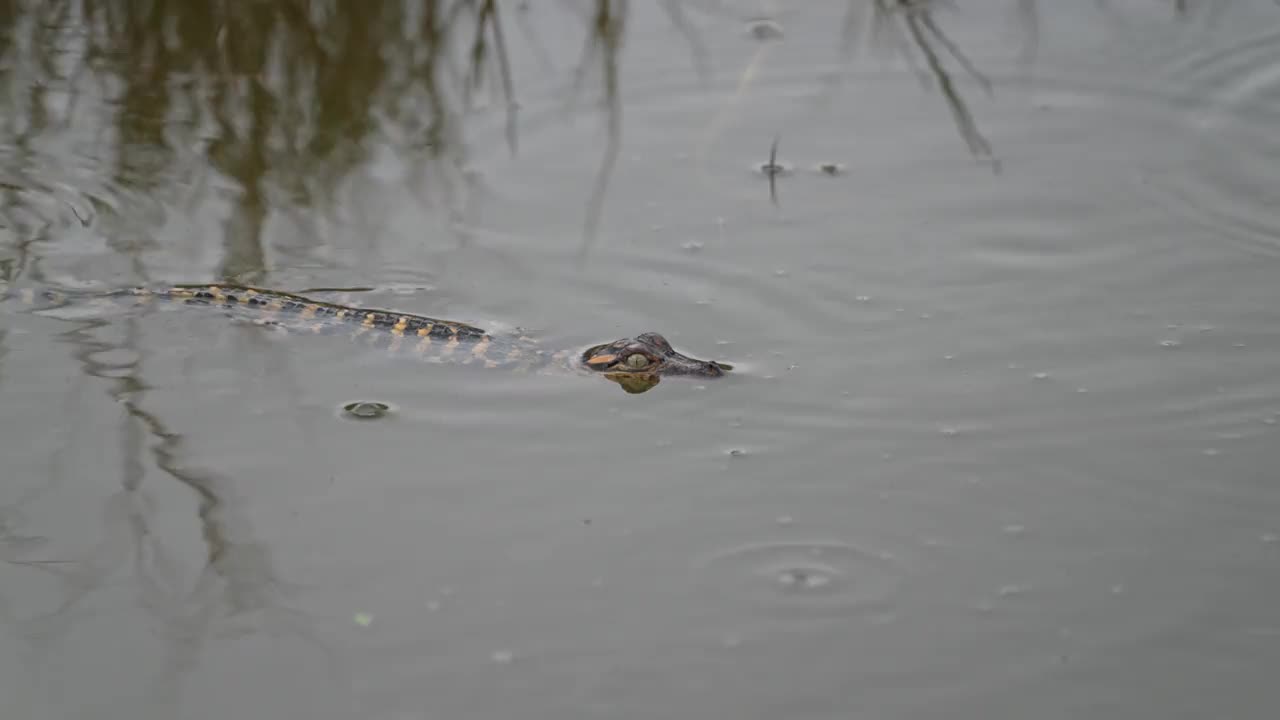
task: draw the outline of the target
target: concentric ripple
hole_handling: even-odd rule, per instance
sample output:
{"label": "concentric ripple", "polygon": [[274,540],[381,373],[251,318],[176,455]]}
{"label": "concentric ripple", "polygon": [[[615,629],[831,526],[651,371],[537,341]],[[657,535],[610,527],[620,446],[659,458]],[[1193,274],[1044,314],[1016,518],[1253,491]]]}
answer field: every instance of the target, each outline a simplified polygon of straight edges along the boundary
{"label": "concentric ripple", "polygon": [[1144,179],[1145,185],[1167,209],[1202,225],[1217,238],[1225,238],[1252,252],[1272,257],[1280,256],[1280,221],[1274,210],[1280,199],[1274,180],[1274,169],[1280,161],[1280,137],[1273,131],[1280,118],[1280,32],[1271,31],[1224,46],[1210,46],[1169,66],[1170,83],[1181,87],[1191,107],[1185,120],[1192,134],[1186,167],[1177,172],[1158,173]]}
{"label": "concentric ripple", "polygon": [[899,562],[890,554],[835,541],[771,542],[743,545],[705,557],[698,564],[702,577],[718,591],[727,593],[733,602],[747,602],[761,610],[788,613],[814,613],[839,616],[861,613],[887,611],[896,595],[903,572]]}

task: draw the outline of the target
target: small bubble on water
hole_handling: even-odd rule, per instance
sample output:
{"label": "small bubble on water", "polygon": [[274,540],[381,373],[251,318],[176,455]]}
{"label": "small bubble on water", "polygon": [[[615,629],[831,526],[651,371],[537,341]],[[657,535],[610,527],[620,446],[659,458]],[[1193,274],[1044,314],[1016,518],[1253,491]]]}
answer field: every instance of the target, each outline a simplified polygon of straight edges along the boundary
{"label": "small bubble on water", "polygon": [[1002,528],[1002,532],[1007,535],[1016,537],[1024,534],[1026,529],[1025,526],[1017,524],[1011,524]]}
{"label": "small bubble on water", "polygon": [[1159,342],[1161,347],[1169,349],[1181,347],[1181,342],[1177,340],[1167,339]]}
{"label": "small bubble on water", "polygon": [[791,516],[787,515],[783,515],[777,517],[775,521],[777,525],[782,526],[789,526],[793,524],[794,520]]}
{"label": "small bubble on water", "polygon": [[867,303],[872,301],[872,296],[866,295],[859,295],[855,297],[855,301],[862,303]]}
{"label": "small bubble on water", "polygon": [[1037,372],[1033,373],[1031,377],[1035,380],[1042,381],[1050,379],[1051,375],[1047,372]]}
{"label": "small bubble on water", "polygon": [[700,241],[689,241],[682,244],[681,247],[685,252],[695,253],[701,251],[704,247],[704,243]]}
{"label": "small bubble on water", "polygon": [[442,605],[439,601],[429,601],[426,605],[427,610],[432,612],[436,612],[441,609]]}
{"label": "small bubble on water", "polygon": [[1270,425],[1276,425],[1279,421],[1275,418],[1265,418],[1261,421],[1265,424]]}
{"label": "small bubble on water", "polygon": [[734,649],[740,647],[743,641],[740,635],[733,633],[726,633],[721,639],[721,646],[727,649]]}
{"label": "small bubble on water", "polygon": [[1117,595],[1125,593],[1125,586],[1122,584],[1116,584],[1111,586],[1110,592]]}
{"label": "small bubble on water", "polygon": [[383,417],[390,412],[390,406],[385,403],[373,401],[358,401],[344,405],[342,409],[345,414],[350,417],[363,420],[376,419]]}
{"label": "small bubble on water", "polygon": [[776,277],[787,277],[790,273],[785,269],[780,268],[774,270],[773,275]]}
{"label": "small bubble on water", "polygon": [[510,664],[514,659],[514,653],[509,650],[500,650],[494,652],[491,657],[493,661],[498,664]]}
{"label": "small bubble on water", "polygon": [[1233,346],[1235,348],[1245,348],[1247,344],[1243,343],[1234,343]]}
{"label": "small bubble on water", "polygon": [[943,426],[939,431],[942,435],[950,437],[955,436],[959,434],[959,428],[952,426]]}
{"label": "small bubble on water", "polygon": [[1081,386],[1083,387],[1080,387],[1076,388],[1076,392],[1082,394],[1088,393],[1089,392],[1088,388]]}
{"label": "small bubble on water", "polygon": [[1272,544],[1276,543],[1280,543],[1280,534],[1272,533],[1265,533],[1260,536],[1260,540],[1265,543]]}
{"label": "small bubble on water", "polygon": [[819,569],[807,568],[794,568],[781,570],[776,578],[778,583],[784,587],[797,589],[812,590],[820,589],[831,585],[833,578],[827,573]]}
{"label": "small bubble on water", "polygon": [[998,594],[1003,597],[1020,595],[1024,593],[1026,590],[1025,586],[1019,585],[1011,584],[1003,586],[999,589]]}
{"label": "small bubble on water", "polygon": [[928,320],[932,318],[932,315],[929,313],[921,313],[918,317],[923,320]]}
{"label": "small bubble on water", "polygon": [[943,359],[948,361],[953,360],[955,356],[950,354],[943,356]]}
{"label": "small bubble on water", "polygon": [[1220,455],[1221,451],[1216,448],[1207,448],[1202,450],[1202,454],[1206,456],[1215,456]]}
{"label": "small bubble on water", "polygon": [[782,26],[777,22],[768,18],[757,18],[747,22],[746,29],[747,33],[753,38],[760,41],[775,40],[781,40],[784,36],[784,31]]}

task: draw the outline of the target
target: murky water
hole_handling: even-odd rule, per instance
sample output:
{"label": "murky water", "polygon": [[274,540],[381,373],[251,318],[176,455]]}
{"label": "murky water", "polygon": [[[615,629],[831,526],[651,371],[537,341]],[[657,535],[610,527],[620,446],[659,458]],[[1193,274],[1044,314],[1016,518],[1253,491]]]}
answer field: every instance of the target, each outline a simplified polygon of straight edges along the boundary
{"label": "murky water", "polygon": [[373,288],[321,295],[531,334],[549,348],[575,348],[655,329],[688,353],[736,364],[722,380],[668,379],[642,396],[578,374],[520,375],[417,362],[332,337],[287,335],[204,308],[26,311],[10,302],[0,308],[0,691],[7,718],[1131,718],[1275,718],[1280,657],[1280,191],[1280,9],[1271,2],[960,2],[876,13],[894,3],[499,3],[496,22],[478,3],[388,5],[381,14],[333,3],[242,5],[23,3],[6,12],[0,176],[0,274],[9,288],[109,288],[221,280],[285,289]]}

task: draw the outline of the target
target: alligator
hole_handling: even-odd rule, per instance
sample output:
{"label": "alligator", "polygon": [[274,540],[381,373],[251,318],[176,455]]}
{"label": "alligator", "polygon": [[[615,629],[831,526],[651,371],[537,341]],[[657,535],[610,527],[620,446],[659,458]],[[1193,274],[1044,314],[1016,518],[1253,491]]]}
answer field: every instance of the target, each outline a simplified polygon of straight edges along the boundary
{"label": "alligator", "polygon": [[426,360],[527,372],[559,370],[598,375],[618,384],[628,393],[642,393],[657,385],[663,377],[713,378],[722,376],[733,367],[724,362],[699,360],[676,351],[661,334],[650,332],[580,349],[545,350],[531,337],[520,334],[496,335],[468,324],[394,311],[351,306],[315,300],[298,294],[233,284],[182,284],[155,288],[139,287],[99,292],[25,288],[8,292],[0,291],[0,299],[12,296],[23,304],[42,310],[65,306],[82,300],[143,305],[163,303],[218,307],[235,317],[287,331],[320,334],[345,334],[396,352],[406,352]]}

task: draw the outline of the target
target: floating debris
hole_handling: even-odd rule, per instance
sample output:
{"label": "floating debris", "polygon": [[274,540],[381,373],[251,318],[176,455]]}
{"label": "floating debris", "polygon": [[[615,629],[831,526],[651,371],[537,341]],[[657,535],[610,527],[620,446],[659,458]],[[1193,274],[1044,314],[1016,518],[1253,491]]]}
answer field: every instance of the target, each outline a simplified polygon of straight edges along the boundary
{"label": "floating debris", "polygon": [[772,41],[784,39],[785,34],[783,28],[779,23],[774,20],[767,18],[755,18],[748,21],[746,25],[746,30],[749,36],[757,40],[764,41]]}
{"label": "floating debris", "polygon": [[391,409],[389,405],[385,403],[373,401],[359,401],[346,404],[343,407],[343,412],[350,417],[363,420],[376,419],[383,417],[389,413]]}

